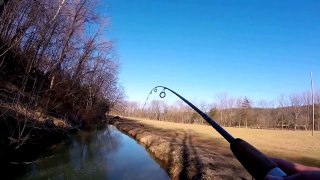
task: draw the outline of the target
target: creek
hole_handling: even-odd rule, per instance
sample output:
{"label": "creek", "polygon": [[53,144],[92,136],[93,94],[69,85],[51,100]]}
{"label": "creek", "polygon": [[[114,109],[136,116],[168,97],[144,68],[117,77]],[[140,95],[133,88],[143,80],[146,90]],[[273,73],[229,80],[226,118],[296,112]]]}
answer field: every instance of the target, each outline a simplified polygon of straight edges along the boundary
{"label": "creek", "polygon": [[6,169],[2,177],[7,177],[15,179],[169,179],[169,178],[166,172],[141,145],[131,138],[117,130],[114,126],[107,126],[101,129],[95,128],[89,131],[81,131],[75,135],[71,135],[69,139],[61,143],[53,145],[36,159],[30,162],[11,162]]}

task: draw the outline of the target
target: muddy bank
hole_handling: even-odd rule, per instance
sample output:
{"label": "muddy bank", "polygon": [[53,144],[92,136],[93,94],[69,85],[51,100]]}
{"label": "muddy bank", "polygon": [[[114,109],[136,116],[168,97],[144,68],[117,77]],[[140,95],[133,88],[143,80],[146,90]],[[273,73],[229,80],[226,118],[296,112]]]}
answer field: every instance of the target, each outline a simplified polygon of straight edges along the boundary
{"label": "muddy bank", "polygon": [[39,109],[31,109],[26,107],[26,105],[9,103],[0,98],[0,166],[5,166],[9,162],[18,162],[16,163],[33,161],[36,157],[48,147],[65,139],[70,134],[78,132],[78,128],[64,120],[49,115]]}
{"label": "muddy bank", "polygon": [[49,118],[42,121],[37,120],[33,119],[29,119],[25,117],[20,122],[17,117],[22,118],[21,114],[16,111],[8,108],[4,109],[2,106],[0,109],[0,113],[5,110],[5,115],[0,116],[0,157],[1,165],[4,165],[9,162],[20,162],[31,161],[36,158],[39,153],[43,151],[48,147],[53,144],[60,142],[64,139],[71,133],[74,133],[78,130],[71,126],[64,123],[60,120],[59,121],[52,118]]}
{"label": "muddy bank", "polygon": [[34,161],[42,153],[46,151],[46,149],[55,144],[68,139],[70,134],[74,134],[80,130],[89,130],[92,128],[104,127],[106,123],[106,117],[92,118],[89,122],[79,118],[72,122],[68,117],[63,118],[55,117],[43,111],[39,108],[35,109],[28,108],[22,104],[16,104],[2,103],[0,98],[0,168],[12,162],[19,164],[28,163]]}
{"label": "muddy bank", "polygon": [[198,137],[194,136],[193,132],[189,131],[173,132],[174,131],[160,129],[146,125],[141,124],[137,121],[115,118],[110,123],[114,125],[121,131],[137,140],[142,145],[154,156],[167,171],[169,175],[172,179],[251,179],[251,177],[234,157],[229,150],[218,146],[220,142],[206,142]]}

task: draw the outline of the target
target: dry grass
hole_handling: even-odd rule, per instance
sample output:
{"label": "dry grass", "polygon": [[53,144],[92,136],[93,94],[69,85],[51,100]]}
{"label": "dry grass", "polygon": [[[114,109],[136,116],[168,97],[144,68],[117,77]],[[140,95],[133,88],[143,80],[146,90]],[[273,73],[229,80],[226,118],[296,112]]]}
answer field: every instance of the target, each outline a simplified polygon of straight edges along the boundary
{"label": "dry grass", "polygon": [[[291,160],[302,163],[308,165],[312,165],[320,167],[320,132],[316,131],[312,137],[310,131],[299,131],[277,130],[263,130],[255,129],[233,128],[228,128],[227,126],[226,130],[232,135],[243,139],[250,143],[260,150],[268,155]],[[192,130],[200,139],[208,140],[208,144],[211,144],[210,140],[214,140],[217,141],[217,138],[221,139],[220,145],[224,147],[228,148],[228,144],[211,126],[191,124],[185,124],[166,122],[145,119],[137,118],[130,118],[133,120],[139,121],[139,123],[146,124],[154,127],[161,128],[167,130],[180,131],[182,130],[187,131]]]}

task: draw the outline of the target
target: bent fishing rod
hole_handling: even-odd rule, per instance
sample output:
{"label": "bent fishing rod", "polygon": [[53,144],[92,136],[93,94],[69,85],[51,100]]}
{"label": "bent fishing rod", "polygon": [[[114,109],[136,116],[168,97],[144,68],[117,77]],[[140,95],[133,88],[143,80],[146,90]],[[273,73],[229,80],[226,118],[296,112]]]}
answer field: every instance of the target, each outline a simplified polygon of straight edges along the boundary
{"label": "bent fishing rod", "polygon": [[238,160],[249,173],[256,179],[264,179],[268,175],[280,177],[285,177],[286,175],[277,165],[276,163],[269,158],[264,154],[254,147],[247,142],[239,138],[235,138],[217,123],[206,114],[199,109],[194,105],[183,97],[174,91],[164,86],[155,86],[150,92],[144,104],[144,107],[147,102],[150,95],[154,92],[156,93],[158,88],[163,88],[159,94],[160,98],[164,98],[166,95],[166,89],[172,93],[177,96],[187,104],[193,109],[205,120],[225,139],[229,142],[231,150],[235,156]]}

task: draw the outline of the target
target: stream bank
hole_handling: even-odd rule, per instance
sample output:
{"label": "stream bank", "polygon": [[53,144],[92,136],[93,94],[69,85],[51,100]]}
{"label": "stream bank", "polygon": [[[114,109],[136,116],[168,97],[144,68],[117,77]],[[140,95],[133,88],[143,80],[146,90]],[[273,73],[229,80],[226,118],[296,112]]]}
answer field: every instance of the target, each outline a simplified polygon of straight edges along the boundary
{"label": "stream bank", "polygon": [[219,147],[219,142],[205,142],[198,137],[194,136],[193,132],[187,131],[176,132],[162,129],[143,124],[136,121],[118,117],[114,117],[110,122],[112,124],[124,133],[134,138],[138,142],[162,164],[172,179],[251,179],[251,177],[241,165],[234,157],[230,150]]}

